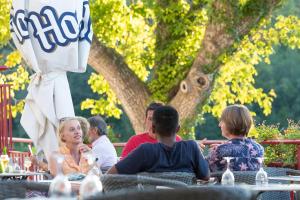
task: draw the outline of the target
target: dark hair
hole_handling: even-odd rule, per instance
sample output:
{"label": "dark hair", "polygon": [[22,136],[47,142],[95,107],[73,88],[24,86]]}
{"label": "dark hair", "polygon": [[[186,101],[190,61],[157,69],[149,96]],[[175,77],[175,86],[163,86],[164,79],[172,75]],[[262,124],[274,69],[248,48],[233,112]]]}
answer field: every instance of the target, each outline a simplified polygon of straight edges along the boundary
{"label": "dark hair", "polygon": [[176,134],[176,130],[178,127],[179,116],[178,113],[175,108],[174,108],[170,106],[161,106],[155,110],[153,114],[153,120],[154,132],[162,136],[168,137]]}
{"label": "dark hair", "polygon": [[229,133],[232,134],[242,136],[247,136],[250,129],[252,125],[253,121],[252,117],[247,107],[241,105],[235,104],[237,105],[231,105],[225,108],[221,116],[220,121],[224,122]]}
{"label": "dark hair", "polygon": [[104,121],[102,117],[98,116],[93,116],[95,117],[90,117],[88,120],[88,121],[90,125],[90,127],[95,128],[97,128],[97,133],[100,135],[98,136],[103,135],[107,135],[107,125],[105,121]]}
{"label": "dark hair", "polygon": [[153,102],[149,104],[146,110],[145,116],[147,117],[148,111],[154,111],[158,108],[164,105],[161,103]]}

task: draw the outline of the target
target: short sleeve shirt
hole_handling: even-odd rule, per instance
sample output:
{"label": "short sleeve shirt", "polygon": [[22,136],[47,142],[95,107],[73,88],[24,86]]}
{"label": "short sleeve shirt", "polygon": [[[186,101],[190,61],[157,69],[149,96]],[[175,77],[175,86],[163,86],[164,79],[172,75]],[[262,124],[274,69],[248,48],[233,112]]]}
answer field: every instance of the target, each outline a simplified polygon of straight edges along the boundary
{"label": "short sleeve shirt", "polygon": [[117,161],[117,154],[115,149],[113,145],[110,141],[108,137],[105,135],[101,135],[97,140],[92,143],[92,152],[94,157],[97,158],[97,163],[99,167],[103,170],[103,169],[107,169],[113,166]]}
{"label": "short sleeve shirt", "polygon": [[218,171],[224,171],[227,165],[224,157],[234,157],[230,162],[230,169],[236,171],[254,171],[259,169],[260,165],[257,158],[263,158],[264,150],[262,146],[253,140],[249,138],[240,138],[236,139],[232,139],[223,144],[218,146],[216,149],[211,152],[207,158],[211,172]]}
{"label": "short sleeve shirt", "polygon": [[130,153],[127,157],[122,160],[115,165],[117,170],[119,174],[135,174],[141,172],[183,172],[194,173],[198,179],[203,179],[209,177],[209,173],[208,164],[204,158],[196,142],[191,140],[189,141],[183,141],[177,142],[171,147],[165,145],[161,143],[157,143],[153,144],[147,143],[141,145],[136,149]]}
{"label": "short sleeve shirt", "polygon": [[[132,136],[128,141],[125,146],[123,150],[121,155],[121,159],[125,158],[130,152],[134,150],[142,144],[147,143],[156,143],[158,142],[157,139],[153,138],[146,132],[147,133],[143,133],[136,135]],[[181,141],[181,137],[176,135],[176,141]]]}

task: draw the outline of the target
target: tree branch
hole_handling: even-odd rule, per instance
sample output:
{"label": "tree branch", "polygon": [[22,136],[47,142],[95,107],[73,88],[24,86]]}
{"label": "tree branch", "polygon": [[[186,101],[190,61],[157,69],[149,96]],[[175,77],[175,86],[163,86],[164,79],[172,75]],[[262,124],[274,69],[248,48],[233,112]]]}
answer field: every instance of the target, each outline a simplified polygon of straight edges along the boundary
{"label": "tree branch", "polygon": [[[252,12],[248,10],[248,15],[244,15],[239,21],[238,24],[231,24],[214,20],[211,20],[206,29],[205,35],[203,40],[202,47],[198,53],[190,70],[186,78],[180,84],[180,88],[175,96],[169,103],[175,107],[176,107],[181,117],[181,119],[190,118],[197,112],[197,106],[201,104],[202,105],[208,97],[213,87],[213,79],[212,75],[218,70],[221,64],[218,60],[218,57],[223,53],[227,51],[234,51],[233,46],[236,39],[240,38],[249,33],[251,29],[255,28],[263,18],[270,14],[270,13],[282,0],[264,0],[264,2],[258,0],[248,2],[254,4],[259,3],[264,5],[264,12],[257,10],[257,12]],[[214,3],[214,11],[212,15],[212,18],[220,13],[227,14],[227,20],[233,20],[232,18],[236,17],[233,12],[233,9],[227,1],[219,0]],[[229,29],[236,30],[235,35],[230,34]],[[253,5],[249,5],[248,9],[255,8]]]}
{"label": "tree branch", "polygon": [[88,63],[99,73],[104,76],[105,79],[109,84],[111,88],[115,93],[118,98],[121,102],[122,106],[129,118],[135,131],[140,132],[144,130],[144,114],[147,106],[150,100],[150,96],[145,84],[140,80],[128,66],[121,55],[111,48],[109,48],[100,43],[96,37],[94,37],[92,45],[90,51],[89,59]]}

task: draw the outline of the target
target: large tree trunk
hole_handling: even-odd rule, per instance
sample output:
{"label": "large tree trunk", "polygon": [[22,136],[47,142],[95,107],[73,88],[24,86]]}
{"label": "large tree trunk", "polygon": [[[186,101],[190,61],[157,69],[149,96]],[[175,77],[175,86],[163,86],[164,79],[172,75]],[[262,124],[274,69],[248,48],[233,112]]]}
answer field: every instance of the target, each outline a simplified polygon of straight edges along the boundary
{"label": "large tree trunk", "polygon": [[[209,95],[213,87],[214,75],[219,68],[221,63],[216,62],[217,58],[228,49],[235,51],[232,48],[235,39],[239,39],[246,35],[250,30],[258,25],[258,22],[272,11],[282,0],[253,0],[248,2],[252,5],[247,6],[247,10],[248,15],[245,15],[237,21],[231,4],[223,0],[216,0],[213,5],[214,9],[210,22],[206,29],[202,47],[198,53],[194,62],[186,78],[180,84],[179,89],[175,95],[171,95],[170,104],[174,106],[178,111],[182,122],[186,118],[192,118],[197,111],[197,107],[202,105]],[[144,83],[138,79],[134,73],[129,68],[120,55],[112,49],[105,47],[95,38],[93,41],[89,59],[89,64],[106,79],[113,90],[121,102],[123,107],[131,122],[135,131],[139,132],[143,130],[144,118],[144,113],[150,99],[150,95]],[[163,28],[163,23],[158,22],[158,28],[157,33],[162,34],[157,38],[166,44],[169,33]],[[227,23],[221,23],[213,20],[219,13],[226,14],[229,21],[238,22],[235,24]],[[265,10],[256,9],[258,4],[263,4]],[[236,31],[234,36],[228,31],[230,28]],[[167,4],[165,0],[158,0],[162,5]],[[163,61],[158,60],[156,64],[160,65]],[[233,27],[228,28],[229,24]]]}
{"label": "large tree trunk", "polygon": [[140,80],[137,77],[128,67],[124,61],[121,55],[112,49],[106,47],[99,42],[97,38],[94,38],[90,52],[89,60],[89,64],[99,73],[104,76],[105,79],[109,84],[112,90],[114,91],[121,103],[123,108],[128,116],[133,127],[136,132],[140,132],[144,130],[145,111],[150,98],[149,93],[144,83]]}
{"label": "large tree trunk", "polygon": [[[279,0],[264,0],[264,2],[260,2],[265,4],[268,9],[264,13],[257,9],[252,12],[248,11],[250,15],[246,15],[240,19],[238,24],[235,27],[235,35],[230,34],[228,24],[217,22],[213,20],[208,24],[203,41],[202,47],[197,56],[185,80],[180,83],[180,88],[170,103],[172,105],[177,109],[182,120],[193,117],[197,113],[199,105],[203,105],[212,90],[214,77],[213,76],[220,67],[221,63],[216,62],[217,58],[227,49],[234,50],[232,46],[235,40],[247,34],[253,28],[257,26],[262,18],[266,17],[281,1]],[[225,10],[228,16],[227,20],[231,20],[236,17],[232,8],[224,1],[216,1],[214,4],[214,13],[220,13]],[[252,1],[252,4],[259,3],[259,0]]]}

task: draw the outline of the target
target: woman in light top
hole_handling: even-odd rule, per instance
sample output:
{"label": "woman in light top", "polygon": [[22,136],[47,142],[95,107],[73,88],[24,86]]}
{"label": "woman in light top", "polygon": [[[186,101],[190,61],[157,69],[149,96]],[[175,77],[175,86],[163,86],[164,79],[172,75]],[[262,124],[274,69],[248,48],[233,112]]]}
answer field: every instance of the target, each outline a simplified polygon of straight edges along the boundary
{"label": "woman in light top", "polygon": [[226,161],[223,157],[233,157],[230,163],[230,169],[236,171],[249,171],[258,170],[260,166],[259,159],[263,158],[264,151],[263,147],[252,139],[247,137],[249,131],[252,125],[253,121],[249,111],[246,106],[240,105],[231,105],[224,109],[220,119],[219,127],[221,128],[222,136],[228,139],[225,143],[213,147],[207,159],[209,163],[210,170],[213,172],[216,171],[222,171],[226,169]]}
{"label": "woman in light top", "polygon": [[62,166],[62,170],[63,174],[78,173],[82,173],[86,174],[89,170],[89,166],[86,158],[84,158],[83,153],[91,150],[87,145],[83,144],[83,135],[79,120],[75,117],[68,117],[61,120],[59,125],[58,132],[59,137],[61,141],[60,143],[60,147],[58,152],[53,152],[50,161],[49,168],[50,166],[50,171],[52,175],[57,175],[57,165],[55,157],[55,154],[61,154],[65,157]]}

